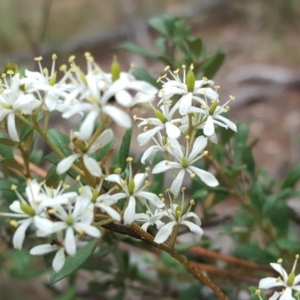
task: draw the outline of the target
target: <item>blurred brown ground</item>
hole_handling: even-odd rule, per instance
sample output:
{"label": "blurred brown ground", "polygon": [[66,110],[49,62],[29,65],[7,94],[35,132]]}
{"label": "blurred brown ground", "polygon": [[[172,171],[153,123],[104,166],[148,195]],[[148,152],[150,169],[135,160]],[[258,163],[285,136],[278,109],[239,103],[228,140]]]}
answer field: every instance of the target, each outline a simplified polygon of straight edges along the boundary
{"label": "blurred brown ground", "polygon": [[[227,56],[225,62],[214,79],[221,87],[220,91],[221,101],[226,101],[229,95],[235,95],[236,101],[231,105],[230,118],[236,121],[245,122],[250,124],[251,140],[257,137],[261,139],[254,152],[258,168],[267,168],[271,177],[281,178],[289,167],[300,161],[300,146],[294,139],[299,137],[300,127],[300,5],[299,1],[269,0],[262,1],[258,0],[246,1],[233,0],[181,1],[163,1],[113,0],[109,1],[67,0],[40,1],[36,0],[2,0],[0,4],[0,66],[4,65],[7,59],[11,59],[20,65],[24,65],[32,69],[34,65],[32,58],[42,53],[46,60],[54,51],[59,57],[58,63],[65,63],[69,55],[75,53],[79,59],[85,51],[90,51],[103,69],[108,70],[113,54],[117,55],[123,69],[127,70],[131,62],[147,68],[155,77],[161,73],[163,66],[159,64],[154,64],[136,55],[117,49],[119,43],[125,41],[135,41],[151,49],[155,49],[152,42],[154,37],[145,22],[149,17],[166,13],[175,14],[186,18],[194,34],[202,38],[208,54],[221,46]],[[30,282],[29,280],[11,281],[0,270],[0,300],[23,299],[53,299],[45,290],[41,290],[41,281]]]}

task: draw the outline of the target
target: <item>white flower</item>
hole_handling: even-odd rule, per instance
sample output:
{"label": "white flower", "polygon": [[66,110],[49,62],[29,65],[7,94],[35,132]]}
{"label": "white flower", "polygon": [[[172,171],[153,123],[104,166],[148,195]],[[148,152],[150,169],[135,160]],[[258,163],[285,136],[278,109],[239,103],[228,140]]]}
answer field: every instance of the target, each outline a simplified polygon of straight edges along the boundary
{"label": "white flower", "polygon": [[199,128],[203,130],[204,135],[210,138],[211,141],[216,142],[215,129],[215,125],[228,129],[229,128],[236,132],[237,128],[236,124],[229,120],[225,117],[220,114],[227,112],[230,108],[226,105],[235,98],[231,96],[229,101],[228,101],[220,107],[218,99],[210,103],[212,104],[207,103],[207,105],[202,105],[201,108],[196,107],[192,107],[190,111],[193,115],[193,123],[195,123],[195,128]]}
{"label": "white flower", "polygon": [[84,133],[76,132],[71,132],[71,148],[75,153],[63,159],[57,166],[57,173],[61,174],[65,172],[70,169],[72,165],[78,158],[82,157],[84,165],[90,173],[94,176],[99,177],[102,175],[102,171],[97,161],[93,158],[88,155],[93,153],[113,140],[113,133],[111,129],[106,129],[108,130],[103,131],[100,135],[88,149],[86,147],[88,143],[90,136]]}
{"label": "white flower", "polygon": [[[149,118],[145,119],[141,118],[136,118],[140,120],[144,120],[137,126],[140,127],[145,126],[143,133],[139,134],[137,139],[140,146],[147,144],[151,140],[154,135],[165,128],[167,136],[175,139],[180,137],[180,129],[175,125],[180,122],[180,118],[176,119],[173,119],[173,115],[176,110],[175,106],[171,107],[172,102],[168,101],[164,101],[162,106],[160,106],[160,111],[153,108],[154,113],[157,118]],[[148,125],[156,126],[148,131]]]}
{"label": "white flower", "polygon": [[52,266],[55,272],[59,272],[62,268],[64,266],[66,257],[65,254],[65,250],[64,245],[61,234],[57,235],[58,240],[54,240],[49,244],[44,244],[36,246],[31,249],[29,253],[32,255],[42,255],[57,251],[52,262]]}
{"label": "white flower", "polygon": [[[13,213],[0,213],[0,215],[8,217],[17,218],[21,220],[11,220],[10,224],[17,228],[13,237],[13,242],[14,248],[21,250],[22,248],[25,237],[25,234],[30,225],[34,224],[36,225],[43,218],[40,216],[42,213],[44,208],[41,204],[39,197],[40,189],[40,185],[34,180],[27,185],[25,192],[27,197],[27,201],[16,191],[15,191],[19,199],[14,201],[9,207]],[[44,236],[45,233],[42,227],[37,233],[38,236]],[[49,220],[45,219],[45,224],[49,225]]]}
{"label": "white flower", "polygon": [[96,207],[100,208],[101,210],[105,212],[112,218],[117,221],[121,221],[121,217],[119,213],[114,209],[111,206],[117,202],[110,194],[111,190],[106,193],[102,194],[99,197],[99,193],[101,190],[103,182],[102,178],[101,181],[99,185],[94,189],[89,186],[86,186],[82,187],[82,193],[84,193],[87,195],[91,202],[91,208],[93,209]]}
{"label": "white flower", "polygon": [[20,74],[15,74],[14,76],[10,76],[9,84],[6,79],[1,88],[0,95],[0,122],[7,116],[7,127],[10,138],[14,141],[18,142],[19,138],[15,122],[15,115],[18,111],[22,114],[29,115],[40,105],[40,101],[35,98],[33,94],[26,94],[20,90]]}
{"label": "white flower", "polygon": [[164,224],[165,223],[159,220],[165,215],[161,213],[165,210],[160,209],[162,208],[156,209],[155,208],[154,214],[147,204],[146,202],[145,205],[147,208],[147,209],[146,213],[139,213],[135,214],[135,221],[143,223],[144,224],[140,227],[145,231],[147,231],[148,227],[151,225],[156,225],[157,229],[160,229]]}
{"label": "white flower", "polygon": [[122,188],[122,192],[111,195],[115,202],[121,199],[125,198],[127,199],[126,206],[123,217],[124,223],[126,225],[131,225],[134,221],[136,209],[136,199],[141,200],[147,200],[156,207],[161,208],[165,206],[164,204],[156,194],[149,192],[143,191],[146,187],[145,180],[148,175],[147,173],[138,173],[132,178],[132,170],[131,163],[129,163],[129,175],[127,181],[123,180],[120,175],[116,174],[112,174],[107,176],[105,180],[116,183]]}
{"label": "white flower", "polygon": [[[200,218],[193,212],[190,212],[191,206],[195,204],[193,200],[190,201],[190,205],[186,213],[184,215],[182,211],[184,203],[184,193],[182,193],[182,201],[181,205],[173,204],[170,196],[170,200],[171,204],[170,203],[170,208],[160,214],[164,215],[162,216],[168,217],[171,221],[160,228],[155,237],[154,242],[161,244],[165,242],[171,235],[175,226],[182,225],[186,226],[193,232],[197,234],[201,237],[203,233],[203,231],[200,226],[201,224]],[[187,218],[192,218],[194,222],[188,221]]]}
{"label": "white flower", "polygon": [[292,296],[292,292],[295,291],[300,292],[300,274],[295,275],[295,271],[298,259],[299,259],[299,255],[297,255],[292,269],[290,274],[288,275],[286,271],[282,268],[282,259],[278,259],[278,263],[270,263],[273,269],[279,273],[280,277],[276,278],[272,277],[268,277],[260,280],[259,285],[259,289],[269,289],[275,287],[284,287],[285,289],[280,293],[276,293],[269,299],[274,300],[278,299],[281,300],[289,300],[296,299]]}
{"label": "white flower", "polygon": [[213,86],[213,81],[210,81],[205,78],[196,81],[193,71],[193,65],[190,66],[190,69],[186,75],[186,66],[183,65],[183,77],[182,81],[178,74],[179,72],[179,68],[175,71],[171,72],[168,66],[164,71],[168,71],[173,78],[173,80],[168,78],[166,74],[158,79],[163,83],[162,89],[158,96],[163,98],[159,103],[163,102],[165,99],[169,99],[175,95],[180,95],[181,97],[175,105],[176,108],[178,108],[181,115],[185,115],[189,113],[192,105],[193,100],[203,105],[205,102],[204,98],[208,98],[212,100],[218,100],[218,94],[209,86]]}
{"label": "white flower", "polygon": [[73,257],[76,253],[76,233],[80,234],[86,234],[90,236],[95,238],[99,238],[101,234],[99,230],[95,227],[91,225],[94,216],[93,211],[89,208],[90,201],[87,196],[84,194],[77,197],[75,203],[74,207],[70,202],[65,210],[62,206],[58,206],[53,209],[53,215],[61,221],[52,222],[52,226],[48,227],[47,224],[43,224],[43,219],[37,225],[50,234],[65,230],[64,245],[66,252]]}
{"label": "white flower", "polygon": [[203,156],[207,153],[205,152],[199,155],[205,148],[207,144],[207,138],[201,136],[195,139],[191,152],[189,149],[189,145],[187,140],[187,146],[184,154],[182,147],[176,139],[172,139],[168,138],[169,148],[169,153],[173,155],[176,161],[170,161],[166,160],[162,161],[155,166],[152,171],[153,174],[165,172],[166,170],[173,169],[180,169],[172,184],[169,190],[176,196],[178,195],[180,190],[182,187],[183,179],[186,171],[191,174],[191,177],[198,176],[203,182],[209,186],[214,187],[218,185],[217,179],[210,173],[192,165]]}
{"label": "white flower", "polygon": [[157,135],[157,139],[153,137],[152,138],[152,139],[155,143],[155,145],[150,146],[143,154],[141,160],[142,164],[145,164],[146,160],[150,160],[149,161],[151,164],[157,152],[166,152],[168,151],[167,148],[166,138],[162,136],[160,132],[158,132]]}
{"label": "white flower", "polygon": [[[21,79],[21,83],[25,85],[25,90],[29,93],[35,93],[42,102],[43,100],[47,111],[52,111],[56,109],[61,101],[66,97],[70,91],[74,89],[73,85],[65,83],[68,77],[67,73],[58,83],[57,80],[57,74],[55,68],[55,62],[57,57],[54,53],[52,56],[52,65],[50,75],[48,69],[44,68],[43,70],[41,63],[42,57],[34,58],[38,62],[39,68],[39,72],[33,72],[25,69],[25,77]],[[40,95],[42,91],[44,95]]]}

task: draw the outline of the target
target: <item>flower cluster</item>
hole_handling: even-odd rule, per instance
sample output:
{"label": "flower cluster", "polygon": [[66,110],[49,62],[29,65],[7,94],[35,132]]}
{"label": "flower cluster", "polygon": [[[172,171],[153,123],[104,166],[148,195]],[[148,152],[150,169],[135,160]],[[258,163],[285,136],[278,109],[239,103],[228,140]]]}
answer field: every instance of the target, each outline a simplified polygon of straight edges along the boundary
{"label": "flower cluster", "polygon": [[[4,125],[4,132],[20,147],[20,122],[34,129],[49,143],[47,135],[49,116],[53,111],[59,112],[63,118],[68,119],[76,115],[82,116],[79,124],[71,130],[69,143],[60,146],[64,153],[50,144],[51,148],[60,160],[56,164],[56,171],[60,176],[72,169],[78,173],[77,185],[70,193],[62,183],[55,189],[33,180],[28,182],[25,192],[25,197],[14,188],[18,198],[9,207],[12,212],[1,212],[1,216],[13,218],[9,223],[16,228],[13,240],[14,248],[21,249],[28,229],[34,230],[37,237],[48,239],[48,243],[33,247],[29,252],[34,255],[56,252],[53,262],[53,269],[58,272],[63,266],[67,255],[75,256],[80,240],[90,238],[100,238],[100,227],[116,221],[125,227],[130,226],[135,222],[139,223],[144,231],[150,226],[157,226],[154,242],[158,244],[165,243],[174,244],[181,224],[201,237],[203,233],[200,219],[192,210],[195,200],[185,201],[184,180],[187,173],[192,178],[197,177],[209,187],[217,187],[218,181],[212,173],[199,167],[199,161],[210,155],[206,149],[209,142],[217,143],[216,125],[236,131],[236,125],[221,114],[228,110],[227,101],[223,106],[219,102],[217,87],[213,88],[213,82],[205,78],[196,81],[192,65],[188,71],[183,65],[183,77],[178,76],[180,70],[172,71],[165,69],[168,73],[158,79],[162,86],[160,91],[148,83],[137,79],[130,73],[121,72],[120,67],[116,60],[112,63],[110,73],[104,72],[95,62],[90,54],[86,52],[87,70],[85,74],[75,63],[75,57],[69,57],[70,66],[59,67],[63,75],[59,78],[55,66],[56,58],[54,54],[51,70],[43,69],[40,57],[36,59],[39,65],[39,72],[26,71],[22,77],[17,69],[7,71],[0,84],[0,120]],[[127,158],[127,170],[106,168],[107,155],[114,150],[109,145],[113,143],[114,135],[112,129],[107,127],[111,120],[128,129],[132,124],[127,110],[142,103],[148,105],[155,116],[149,118],[135,117],[139,128],[143,128],[143,132],[138,135],[137,142],[141,146],[154,142],[142,155],[141,164],[152,163],[157,153],[164,154],[164,159],[153,166],[144,170],[133,170],[132,158]],[[147,190],[151,184],[148,180],[148,175],[168,172],[172,173],[173,179],[169,189],[167,189],[167,202],[162,194],[156,194]],[[151,103],[157,97],[159,98],[158,107]],[[40,124],[40,114],[44,119],[43,130]]]}

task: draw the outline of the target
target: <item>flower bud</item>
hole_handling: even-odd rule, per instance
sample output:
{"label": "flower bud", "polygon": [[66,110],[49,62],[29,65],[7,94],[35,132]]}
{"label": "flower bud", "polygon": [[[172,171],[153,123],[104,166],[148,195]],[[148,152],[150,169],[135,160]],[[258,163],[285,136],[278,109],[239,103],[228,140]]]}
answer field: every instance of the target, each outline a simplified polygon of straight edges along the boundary
{"label": "flower bud", "polygon": [[195,80],[195,76],[193,70],[193,65],[191,65],[186,77],[186,83],[188,92],[194,92]]}
{"label": "flower bud", "polygon": [[116,56],[114,56],[113,61],[111,65],[112,80],[115,81],[120,77],[121,68],[117,60]]}

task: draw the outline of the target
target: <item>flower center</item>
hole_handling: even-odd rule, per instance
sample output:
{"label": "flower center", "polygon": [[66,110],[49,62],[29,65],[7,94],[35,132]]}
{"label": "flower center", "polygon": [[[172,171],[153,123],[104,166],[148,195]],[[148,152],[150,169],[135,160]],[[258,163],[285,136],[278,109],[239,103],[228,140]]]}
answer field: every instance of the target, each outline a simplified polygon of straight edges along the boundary
{"label": "flower center", "polygon": [[183,157],[182,159],[182,163],[181,161],[183,167],[186,168],[189,166],[189,163],[187,158],[185,157]]}
{"label": "flower center", "polygon": [[288,277],[288,279],[286,283],[288,287],[292,287],[294,282],[295,277],[295,273],[293,272],[291,272]]}
{"label": "flower center", "polygon": [[6,109],[12,109],[12,105],[11,105],[7,103],[2,103],[1,106]]}
{"label": "flower center", "polygon": [[132,179],[130,179],[128,185],[128,191],[131,196],[134,192],[135,186],[134,180]]}
{"label": "flower center", "polygon": [[120,76],[121,68],[115,56],[113,59],[113,61],[111,65],[111,70],[112,78],[113,82],[117,80]]}
{"label": "flower center", "polygon": [[218,105],[218,101],[213,101],[211,107],[210,105],[209,114],[212,115],[213,115]]}
{"label": "flower center", "polygon": [[69,226],[72,226],[74,222],[74,220],[73,216],[69,215],[66,220],[66,224]]}
{"label": "flower center", "polygon": [[91,202],[96,203],[97,198],[98,194],[98,192],[95,188],[92,193],[92,197]]}
{"label": "flower center", "polygon": [[23,203],[21,203],[20,206],[21,210],[28,215],[33,217],[34,215],[35,217],[35,212],[31,206],[27,204]]}
{"label": "flower center", "polygon": [[162,112],[156,109],[154,109],[154,114],[162,123],[166,123],[168,121],[166,117],[162,114]]}
{"label": "flower center", "polygon": [[187,88],[188,92],[192,93],[194,92],[195,82],[195,76],[193,71],[193,67],[192,64],[187,74],[186,81]]}
{"label": "flower center", "polygon": [[180,205],[179,204],[176,208],[175,213],[176,220],[178,221],[181,216],[182,212],[182,209]]}

